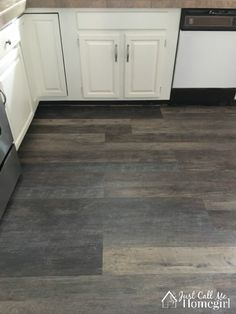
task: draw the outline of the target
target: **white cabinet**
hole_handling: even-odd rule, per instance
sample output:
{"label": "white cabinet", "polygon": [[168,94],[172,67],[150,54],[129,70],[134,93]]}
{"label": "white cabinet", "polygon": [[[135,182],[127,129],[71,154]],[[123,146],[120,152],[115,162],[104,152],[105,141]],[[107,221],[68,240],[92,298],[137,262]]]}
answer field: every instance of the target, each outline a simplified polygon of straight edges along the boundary
{"label": "white cabinet", "polygon": [[[27,9],[24,20],[22,48],[34,102],[36,106],[39,100],[86,100],[137,100],[141,99],[158,100],[166,100],[170,98],[180,20],[181,9],[88,9],[84,8],[68,9],[59,8],[53,10],[44,8],[38,9]],[[127,63],[127,53],[129,53],[129,60]]]}
{"label": "white cabinet", "polygon": [[125,47],[126,51],[125,70],[125,97],[130,98],[151,98],[149,97],[159,98],[161,91],[161,81],[163,68],[162,67],[164,60],[165,41],[165,37],[155,32],[150,32],[138,32],[137,33],[131,32],[125,34]]}
{"label": "white cabinet", "polygon": [[60,31],[58,16],[58,14],[26,14],[24,17],[23,42],[23,50],[26,62],[27,69],[31,84],[35,101],[42,98],[56,96],[61,97],[67,95],[67,91],[66,84],[64,64]]}
{"label": "white cabinet", "polygon": [[20,47],[16,46],[15,48],[10,51],[7,55],[0,60],[0,89],[5,93],[7,101],[6,104],[6,110],[12,132],[15,144],[17,149],[18,149],[31,122],[34,113],[32,107],[30,94],[24,65]]}
{"label": "white cabinet", "polygon": [[152,31],[124,32],[94,32],[81,32],[79,35],[81,62],[82,80],[83,92],[85,98],[121,98],[124,90],[124,98],[142,99],[147,98],[159,98],[161,93],[161,88],[166,40],[165,35],[161,32]]}
{"label": "white cabinet", "polygon": [[84,33],[80,35],[81,58],[82,80],[84,97],[95,98],[118,98],[120,95],[120,89],[119,85],[120,75],[120,34],[111,32],[97,33],[89,32],[91,33]]}
{"label": "white cabinet", "polygon": [[171,89],[175,58],[178,34],[180,15],[180,10],[175,9],[143,10],[129,10],[106,10],[94,11],[84,10],[77,13],[77,23],[79,42],[79,50],[81,70],[83,98],[89,100],[90,98],[101,99],[138,99],[169,99]]}

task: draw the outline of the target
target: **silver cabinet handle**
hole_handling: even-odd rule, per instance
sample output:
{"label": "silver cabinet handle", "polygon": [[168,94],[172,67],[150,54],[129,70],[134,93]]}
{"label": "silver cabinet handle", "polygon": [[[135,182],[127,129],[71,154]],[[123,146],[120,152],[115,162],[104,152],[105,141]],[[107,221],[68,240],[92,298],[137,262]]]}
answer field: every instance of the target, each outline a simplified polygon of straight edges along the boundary
{"label": "silver cabinet handle", "polygon": [[130,56],[130,46],[128,43],[127,48],[127,64],[129,62]]}
{"label": "silver cabinet handle", "polygon": [[3,101],[3,105],[5,106],[7,99],[7,98],[4,92],[0,89],[0,94]]}
{"label": "silver cabinet handle", "polygon": [[115,48],[115,62],[118,62],[118,46],[116,43]]}
{"label": "silver cabinet handle", "polygon": [[5,45],[11,45],[12,44],[11,40],[7,40],[5,43]]}

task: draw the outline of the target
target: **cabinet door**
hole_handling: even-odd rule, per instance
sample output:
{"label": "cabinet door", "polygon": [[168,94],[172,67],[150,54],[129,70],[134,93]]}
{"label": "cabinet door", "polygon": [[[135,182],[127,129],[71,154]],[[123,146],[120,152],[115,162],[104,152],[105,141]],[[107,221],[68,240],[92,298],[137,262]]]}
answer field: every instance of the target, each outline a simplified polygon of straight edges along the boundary
{"label": "cabinet door", "polygon": [[23,51],[26,61],[27,68],[30,78],[35,97],[60,96],[66,96],[67,92],[65,76],[64,64],[60,32],[58,14],[26,14],[24,17],[23,40]]}
{"label": "cabinet door", "polygon": [[165,44],[165,37],[157,32],[130,32],[125,34],[126,42],[125,48],[126,52],[125,68],[125,97],[130,98],[159,98],[161,90],[161,81],[163,73],[163,60]]}
{"label": "cabinet door", "polygon": [[18,149],[21,143],[28,128],[33,117],[33,112],[31,100],[31,96],[29,90],[28,83],[25,71],[22,55],[19,46],[7,54],[0,62],[0,88],[6,95],[7,100],[6,105],[6,110],[11,129],[16,147]]}
{"label": "cabinet door", "polygon": [[113,33],[109,32],[105,33],[96,33],[91,32],[87,33],[80,33],[79,38],[80,46],[83,92],[85,98],[118,98],[120,95],[119,79],[120,73],[120,37],[119,33]]}

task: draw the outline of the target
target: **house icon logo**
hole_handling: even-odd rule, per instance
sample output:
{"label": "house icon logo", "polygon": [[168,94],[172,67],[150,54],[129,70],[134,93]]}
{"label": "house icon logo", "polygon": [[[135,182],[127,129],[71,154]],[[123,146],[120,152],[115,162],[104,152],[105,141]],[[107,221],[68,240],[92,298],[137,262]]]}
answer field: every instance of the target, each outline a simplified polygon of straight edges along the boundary
{"label": "house icon logo", "polygon": [[177,308],[177,300],[173,293],[170,291],[169,290],[163,298],[161,302],[162,304],[162,308]]}

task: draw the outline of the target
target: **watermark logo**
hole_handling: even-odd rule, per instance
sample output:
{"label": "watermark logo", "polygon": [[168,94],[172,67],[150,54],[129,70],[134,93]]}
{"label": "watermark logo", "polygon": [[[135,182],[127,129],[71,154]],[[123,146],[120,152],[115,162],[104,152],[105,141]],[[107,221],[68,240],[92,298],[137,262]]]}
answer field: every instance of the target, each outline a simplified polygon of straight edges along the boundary
{"label": "watermark logo", "polygon": [[230,309],[230,305],[231,300],[227,295],[222,292],[213,290],[201,291],[195,290],[187,293],[183,291],[179,291],[178,293],[174,293],[170,291],[167,292],[161,301],[162,308],[167,309],[175,308],[180,307],[184,309],[190,309],[194,310],[203,309],[207,309],[215,311],[222,309]]}
{"label": "watermark logo", "polygon": [[168,291],[164,297],[163,298],[161,302],[162,304],[162,308],[176,308],[177,306],[177,301],[178,303],[177,299],[171,291]]}

